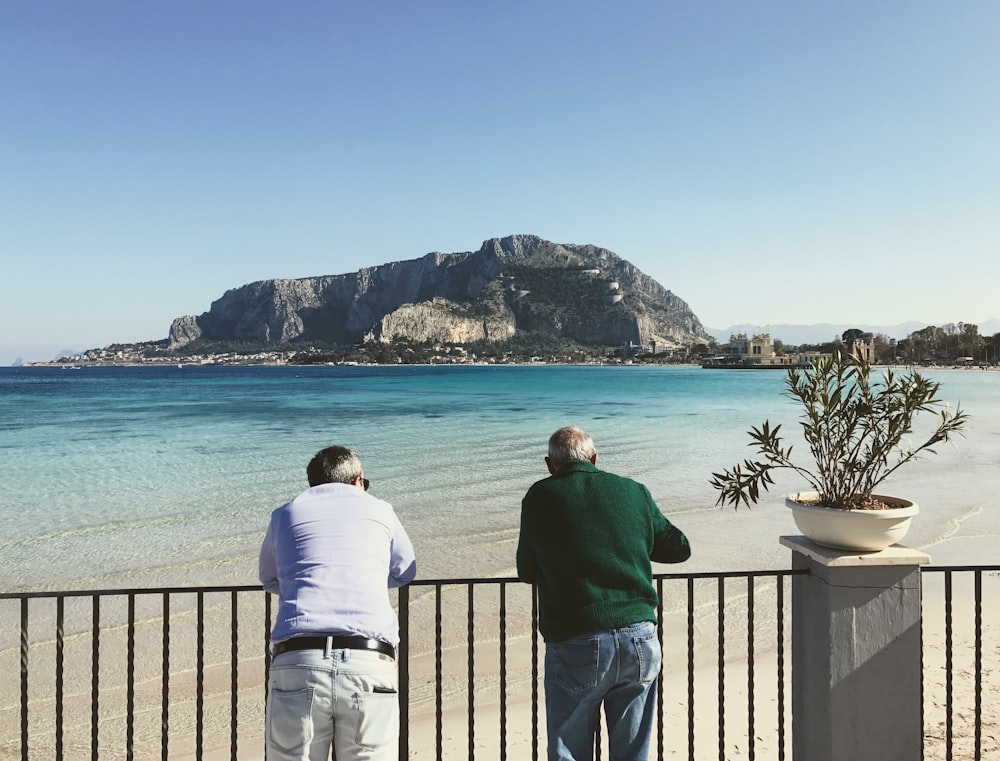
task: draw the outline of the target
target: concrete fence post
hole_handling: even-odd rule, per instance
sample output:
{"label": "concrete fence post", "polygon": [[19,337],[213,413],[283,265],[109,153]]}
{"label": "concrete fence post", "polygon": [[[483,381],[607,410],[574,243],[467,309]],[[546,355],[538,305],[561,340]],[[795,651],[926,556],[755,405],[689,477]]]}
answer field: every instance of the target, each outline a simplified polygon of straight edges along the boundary
{"label": "concrete fence post", "polygon": [[800,536],[785,536],[780,542],[792,550],[793,569],[807,569],[810,573],[792,577],[792,721],[793,761],[919,761],[922,757],[922,659],[920,566],[930,561],[928,554],[896,545],[877,553],[853,553],[821,547]]}

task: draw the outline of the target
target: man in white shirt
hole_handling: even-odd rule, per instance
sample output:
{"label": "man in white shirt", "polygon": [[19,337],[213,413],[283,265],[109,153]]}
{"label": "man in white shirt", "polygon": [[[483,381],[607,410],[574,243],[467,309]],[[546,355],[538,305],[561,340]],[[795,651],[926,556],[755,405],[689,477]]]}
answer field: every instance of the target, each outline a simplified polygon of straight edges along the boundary
{"label": "man in white shirt", "polygon": [[273,512],[259,555],[259,578],[265,590],[278,596],[278,608],[271,638],[273,658],[270,669],[266,715],[266,756],[269,761],[328,761],[332,744],[338,760],[396,761],[398,754],[399,726],[398,679],[394,653],[399,642],[398,623],[387,589],[403,586],[415,578],[416,568],[413,546],[390,504],[366,493],[369,486],[356,451],[334,445],[318,452],[306,467],[310,488]]}

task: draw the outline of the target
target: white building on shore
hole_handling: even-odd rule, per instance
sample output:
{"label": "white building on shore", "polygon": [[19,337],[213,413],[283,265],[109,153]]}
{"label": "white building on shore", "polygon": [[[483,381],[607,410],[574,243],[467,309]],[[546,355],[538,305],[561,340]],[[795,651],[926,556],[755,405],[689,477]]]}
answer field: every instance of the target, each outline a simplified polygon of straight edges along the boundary
{"label": "white building on shore", "polygon": [[818,358],[825,355],[818,352],[805,352],[779,355],[775,352],[770,333],[762,332],[749,337],[744,333],[731,334],[729,343],[719,354],[702,359],[702,368],[760,369],[786,369],[790,367],[809,367]]}

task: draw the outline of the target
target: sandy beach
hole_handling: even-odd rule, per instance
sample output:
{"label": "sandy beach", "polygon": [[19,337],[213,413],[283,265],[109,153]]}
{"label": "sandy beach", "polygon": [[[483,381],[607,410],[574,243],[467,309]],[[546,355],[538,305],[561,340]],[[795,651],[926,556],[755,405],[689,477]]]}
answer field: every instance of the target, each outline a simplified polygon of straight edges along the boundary
{"label": "sandy beach", "polygon": [[[512,582],[505,590],[505,686],[501,692],[499,586],[477,584],[470,626],[467,585],[443,588],[439,609],[433,586],[410,588],[410,690],[408,734],[411,758],[466,759],[472,749],[477,759],[528,758],[532,747],[532,650],[528,587]],[[693,704],[689,697],[685,591],[665,582],[663,732],[654,738],[654,750],[662,743],[664,758],[718,759],[721,742],[727,760],[749,759],[752,744],[754,759],[778,758],[778,667],[773,582],[756,589],[753,661],[754,729],[748,732],[749,694],[745,581],[726,581],[723,695],[719,691],[717,581],[698,581],[695,606]],[[221,761],[230,758],[231,613],[228,594],[206,595],[203,615],[205,679],[202,688],[203,758]],[[186,761],[196,759],[198,616],[193,595],[171,599],[169,636],[170,758]],[[136,707],[133,728],[137,760],[160,758],[163,642],[162,601],[156,595],[136,603],[134,675]],[[241,593],[238,618],[238,759],[262,761],[264,641],[261,591]],[[64,751],[69,758],[89,754],[91,746],[91,600],[69,599],[65,611]],[[926,571],[924,625],[925,759],[939,761],[946,759],[948,695],[943,573]],[[124,759],[128,629],[123,625],[126,601],[106,599],[101,602],[100,759]],[[970,573],[956,573],[952,587],[952,758],[966,758],[975,736],[975,673],[973,587]],[[33,610],[29,621],[31,758],[54,758],[54,603],[45,602]],[[989,604],[1000,596],[1000,573],[982,574],[981,726],[983,758],[1000,751],[1000,705],[988,698],[1000,689],[1000,611]],[[4,649],[0,650],[0,674],[8,675],[0,706],[0,760],[17,759],[19,715],[17,610],[3,600]],[[952,565],[990,556],[996,541],[983,528],[992,515],[982,509],[949,527],[946,537],[928,549],[934,565]],[[711,515],[686,517],[684,525],[695,547],[714,543],[715,553],[724,555],[738,535],[720,535]],[[786,752],[791,744],[790,608],[785,621],[783,720]],[[764,533],[790,528],[787,512],[766,507],[748,517]],[[657,566],[657,572],[697,573],[717,571],[718,560],[701,557],[679,567]],[[786,548],[761,546],[761,565],[776,570],[791,566]],[[545,755],[544,691],[538,678],[538,746]],[[494,570],[505,554],[495,548],[480,557]],[[468,639],[472,627],[474,676],[470,688]],[[511,569],[501,563],[500,573],[483,573],[481,578],[509,577]],[[440,626],[440,668],[435,654]],[[719,737],[720,709],[724,720],[724,737]],[[689,732],[693,732],[694,755],[689,755]],[[440,736],[436,709],[441,703]],[[514,534],[499,545],[514,543]]]}

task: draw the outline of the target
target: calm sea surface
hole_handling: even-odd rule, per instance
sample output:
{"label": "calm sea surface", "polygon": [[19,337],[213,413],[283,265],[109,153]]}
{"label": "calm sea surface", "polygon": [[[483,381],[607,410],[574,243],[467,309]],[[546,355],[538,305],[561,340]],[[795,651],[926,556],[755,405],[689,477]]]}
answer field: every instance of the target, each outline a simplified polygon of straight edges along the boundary
{"label": "calm sea surface", "polygon": [[[691,537],[696,555],[684,570],[787,567],[787,554],[776,538],[796,531],[778,496],[802,484],[780,481],[774,498],[750,512],[715,509],[710,474],[750,454],[745,430],[769,418],[797,438],[797,408],[782,395],[784,374],[777,371],[708,371],[692,367],[182,367],[152,368],[7,368],[0,370],[0,589],[14,590],[256,582],[256,552],[270,511],[305,487],[305,464],[319,448],[337,442],[359,450],[374,493],[393,504],[417,545],[422,578],[512,574],[521,496],[533,481],[546,476],[543,460],[547,436],[560,425],[578,424],[594,436],[602,467],[646,482],[663,510]],[[996,562],[1000,474],[1000,372],[928,371],[942,386],[942,399],[960,403],[975,417],[968,438],[901,472],[890,490],[917,500],[923,510],[907,544],[958,553],[968,562]]]}

